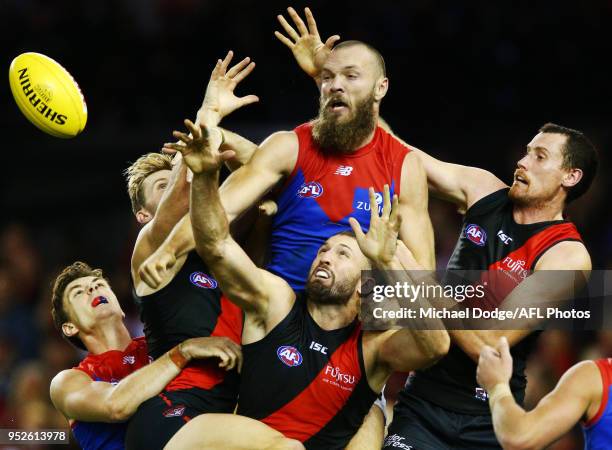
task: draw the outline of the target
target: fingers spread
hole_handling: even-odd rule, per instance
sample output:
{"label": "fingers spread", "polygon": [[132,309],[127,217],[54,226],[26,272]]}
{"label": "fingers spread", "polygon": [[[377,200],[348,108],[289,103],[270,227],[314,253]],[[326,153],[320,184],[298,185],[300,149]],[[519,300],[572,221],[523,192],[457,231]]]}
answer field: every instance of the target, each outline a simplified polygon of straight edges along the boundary
{"label": "fingers spread", "polygon": [[226,56],[222,62],[221,67],[222,74],[225,74],[228,67],[233,57],[233,51],[231,50],[229,50]]}
{"label": "fingers spread", "polygon": [[285,31],[289,36],[289,37],[295,41],[299,40],[299,36],[298,34],[295,30],[286,20],[282,15],[278,15],[277,18]]}
{"label": "fingers spread", "polygon": [[306,7],[304,11],[305,11],[305,14],[308,26],[308,29],[311,35],[313,35],[319,37],[319,33],[317,27],[316,22],[310,8]]}
{"label": "fingers spread", "polygon": [[327,47],[331,50],[334,46],[336,42],[340,40],[340,36],[338,35],[333,35],[326,40],[325,45]]}
{"label": "fingers spread", "polygon": [[236,83],[239,83],[254,70],[255,66],[255,64],[256,63],[252,62],[246,66],[246,68],[238,73],[233,79]]}
{"label": "fingers spread", "polygon": [[281,33],[277,31],[274,32],[274,33],[277,38],[278,39],[285,45],[289,48],[292,49],[293,49],[294,44],[295,43],[286,37]]}
{"label": "fingers spread", "polygon": [[242,69],[248,65],[250,61],[250,57],[245,57],[245,58],[231,68],[227,73],[227,77],[232,78],[236,76]]}
{"label": "fingers spread", "polygon": [[308,35],[308,31],[303,21],[292,7],[289,7],[287,10],[290,16],[294,22],[298,29],[298,30],[302,36]]}

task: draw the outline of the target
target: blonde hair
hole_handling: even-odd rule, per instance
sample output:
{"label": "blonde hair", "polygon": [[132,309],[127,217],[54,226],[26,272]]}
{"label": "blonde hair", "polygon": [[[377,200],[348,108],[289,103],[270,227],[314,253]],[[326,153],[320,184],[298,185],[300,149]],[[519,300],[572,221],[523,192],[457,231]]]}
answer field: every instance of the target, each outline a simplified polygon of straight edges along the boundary
{"label": "blonde hair", "polygon": [[150,175],[161,170],[172,170],[172,156],[160,153],[148,153],[139,158],[124,171],[127,181],[128,194],[130,198],[133,213],[136,214],[145,204],[144,194],[142,190],[142,186],[145,179]]}

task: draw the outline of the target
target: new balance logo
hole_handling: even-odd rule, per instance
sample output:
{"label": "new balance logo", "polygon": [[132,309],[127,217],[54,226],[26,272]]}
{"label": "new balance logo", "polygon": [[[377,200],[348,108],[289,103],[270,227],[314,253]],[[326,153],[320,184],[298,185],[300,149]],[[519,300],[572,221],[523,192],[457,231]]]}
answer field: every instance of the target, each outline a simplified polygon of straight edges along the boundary
{"label": "new balance logo", "polygon": [[344,166],[340,165],[336,170],[334,174],[337,175],[346,176],[350,176],[353,170],[353,167],[351,166]]}
{"label": "new balance logo", "polygon": [[132,365],[135,363],[135,356],[129,355],[127,355],[123,357],[123,364],[127,364]]}

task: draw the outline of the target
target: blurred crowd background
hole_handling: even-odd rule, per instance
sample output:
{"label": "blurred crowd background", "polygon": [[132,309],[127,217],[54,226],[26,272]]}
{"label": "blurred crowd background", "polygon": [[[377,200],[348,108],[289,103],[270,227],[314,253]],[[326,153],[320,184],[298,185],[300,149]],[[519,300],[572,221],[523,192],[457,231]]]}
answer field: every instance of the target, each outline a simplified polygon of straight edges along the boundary
{"label": "blurred crowd background", "polygon": [[[137,335],[142,330],[131,297],[129,259],[138,227],[131,213],[122,171],[142,153],[159,150],[186,118],[194,118],[215,60],[233,48],[237,60],[249,55],[258,64],[254,72],[238,89],[239,95],[258,94],[260,102],[230,116],[222,125],[258,142],[276,130],[290,129],[317,115],[318,93],[314,83],[301,73],[290,53],[272,34],[281,29],[275,18],[290,4],[278,1],[132,0],[87,2],[63,0],[0,0],[1,61],[6,71],[13,57],[28,50],[43,53],[61,62],[78,81],[88,103],[89,121],[83,135],[69,141],[52,138],[35,129],[18,111],[6,81],[0,87],[0,113],[3,131],[4,166],[0,187],[0,428],[65,428],[66,423],[49,402],[48,387],[52,375],[75,364],[83,356],[61,339],[50,318],[50,285],[56,273],[76,259],[104,269],[127,314],[128,327]],[[612,269],[612,226],[609,196],[612,101],[612,74],[607,59],[612,52],[612,3],[608,0],[576,1],[443,1],[425,0],[360,2],[339,0],[292,3],[295,8],[312,7],[323,39],[337,33],[344,39],[361,39],[379,48],[386,60],[391,89],[382,104],[382,115],[403,139],[441,159],[487,168],[509,183],[516,163],[531,138],[543,123],[551,121],[584,131],[600,150],[601,168],[592,190],[568,209],[568,216],[577,224],[591,253],[594,269]],[[561,374],[578,360],[612,354],[611,332],[545,332],[529,365],[528,406],[532,406],[555,385]],[[430,210],[435,230],[438,267],[444,267],[458,237],[460,217],[449,205],[431,199]],[[581,434],[574,430],[552,449],[581,449]]]}

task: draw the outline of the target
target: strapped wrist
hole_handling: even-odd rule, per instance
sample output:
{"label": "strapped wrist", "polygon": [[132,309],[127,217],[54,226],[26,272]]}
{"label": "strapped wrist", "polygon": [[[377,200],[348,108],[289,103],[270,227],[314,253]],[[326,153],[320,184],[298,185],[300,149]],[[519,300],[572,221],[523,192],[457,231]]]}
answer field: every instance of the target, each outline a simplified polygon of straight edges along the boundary
{"label": "strapped wrist", "polygon": [[186,366],[189,361],[182,350],[182,343],[174,347],[168,352],[168,356],[177,367],[181,370]]}

